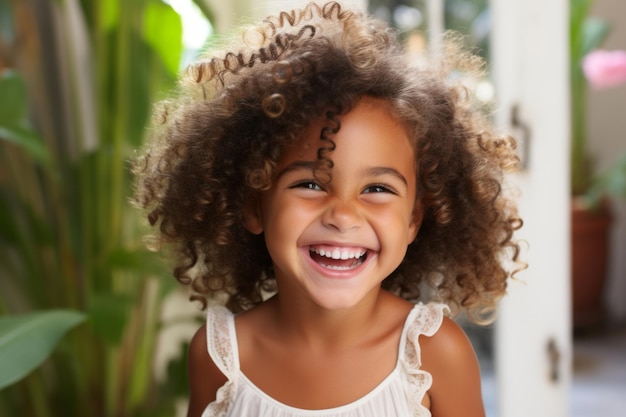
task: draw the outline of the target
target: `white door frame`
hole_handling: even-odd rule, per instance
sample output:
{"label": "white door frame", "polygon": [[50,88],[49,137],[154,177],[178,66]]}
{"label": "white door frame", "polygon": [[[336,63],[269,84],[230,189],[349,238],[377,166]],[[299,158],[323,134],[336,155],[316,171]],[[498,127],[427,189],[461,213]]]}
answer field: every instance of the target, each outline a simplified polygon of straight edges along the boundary
{"label": "white door frame", "polygon": [[[520,208],[525,224],[518,236],[528,241],[528,250],[523,254],[530,267],[519,275],[520,280],[510,285],[509,294],[504,298],[496,324],[495,351],[499,417],[565,417],[569,415],[568,395],[571,382],[572,347],[569,266],[569,130],[568,0],[497,0],[491,2],[493,28],[491,43],[493,74],[499,106],[496,122],[507,131],[514,128],[512,118],[513,107],[518,106],[518,122],[525,125],[530,136],[527,144],[521,142],[522,154],[527,150],[527,170],[518,176],[515,181],[521,192]],[[514,133],[523,138],[524,129],[515,129]]]}

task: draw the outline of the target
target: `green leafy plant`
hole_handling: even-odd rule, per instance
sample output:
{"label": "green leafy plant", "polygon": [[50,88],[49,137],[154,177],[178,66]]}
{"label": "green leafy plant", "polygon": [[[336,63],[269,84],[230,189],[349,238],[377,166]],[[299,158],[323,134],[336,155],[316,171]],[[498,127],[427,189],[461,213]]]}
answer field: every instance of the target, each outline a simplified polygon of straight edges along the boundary
{"label": "green leafy plant", "polygon": [[582,196],[590,208],[597,208],[606,196],[612,196],[620,198],[626,198],[626,156],[617,159],[616,163],[608,169],[599,173],[595,173],[588,147],[587,110],[588,81],[583,69],[584,58],[599,47],[608,35],[610,28],[607,22],[590,16],[590,10],[593,4],[593,0],[570,0],[570,64],[572,139],[571,144],[571,190],[573,196]]}
{"label": "green leafy plant", "polygon": [[[145,232],[139,213],[127,203],[132,183],[127,161],[142,143],[153,103],[174,87],[182,50],[182,29],[179,15],[162,0],[66,0],[62,1],[0,0],[0,315],[0,356],[14,367],[8,368],[0,361],[3,383],[0,387],[0,416],[172,416],[176,398],[187,391],[182,381],[184,354],[168,367],[172,374],[163,383],[156,380],[153,372],[158,333],[170,324],[161,321],[163,301],[176,287],[166,268],[144,249],[142,237]],[[36,342],[38,351],[25,355],[34,337],[45,337]]]}
{"label": "green leafy plant", "polygon": [[52,351],[61,337],[70,329],[84,320],[84,315],[73,311],[58,310],[5,317],[0,317],[0,368],[2,372],[0,376],[0,390],[16,382],[24,377],[45,361]]}

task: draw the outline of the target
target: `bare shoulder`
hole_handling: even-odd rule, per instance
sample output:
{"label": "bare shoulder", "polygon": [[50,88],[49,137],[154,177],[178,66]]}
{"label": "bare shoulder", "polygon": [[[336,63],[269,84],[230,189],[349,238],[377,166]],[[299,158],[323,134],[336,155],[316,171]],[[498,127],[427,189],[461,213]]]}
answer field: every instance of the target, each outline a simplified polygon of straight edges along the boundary
{"label": "bare shoulder", "polygon": [[468,359],[476,359],[473,348],[467,336],[462,328],[453,320],[448,317],[444,317],[441,326],[435,334],[430,337],[426,337],[420,341],[424,358],[424,361],[428,360],[429,365],[441,365],[448,366],[451,360],[457,360],[460,365]]}
{"label": "bare shoulder", "polygon": [[216,393],[219,388],[226,383],[227,379],[215,364],[209,355],[207,345],[206,325],[202,325],[195,333],[190,343],[188,354],[188,367],[189,389],[190,393],[189,400],[188,417],[200,417],[206,406],[216,398]]}
{"label": "bare shoulder", "polygon": [[470,341],[461,327],[450,318],[444,317],[441,327],[432,337],[425,337],[420,339],[423,368],[431,374],[433,379],[432,386],[428,393],[433,417],[449,417],[461,415],[468,417],[484,417],[484,408],[482,400],[480,370],[477,358]]}

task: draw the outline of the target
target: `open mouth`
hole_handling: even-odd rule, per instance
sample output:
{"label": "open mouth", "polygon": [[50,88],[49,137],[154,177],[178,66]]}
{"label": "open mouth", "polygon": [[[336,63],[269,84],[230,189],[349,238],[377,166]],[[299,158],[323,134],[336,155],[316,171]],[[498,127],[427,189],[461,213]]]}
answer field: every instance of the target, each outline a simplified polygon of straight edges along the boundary
{"label": "open mouth", "polygon": [[367,258],[368,250],[361,248],[324,248],[312,246],[309,250],[309,253],[313,261],[325,268],[340,271],[350,270],[359,267]]}

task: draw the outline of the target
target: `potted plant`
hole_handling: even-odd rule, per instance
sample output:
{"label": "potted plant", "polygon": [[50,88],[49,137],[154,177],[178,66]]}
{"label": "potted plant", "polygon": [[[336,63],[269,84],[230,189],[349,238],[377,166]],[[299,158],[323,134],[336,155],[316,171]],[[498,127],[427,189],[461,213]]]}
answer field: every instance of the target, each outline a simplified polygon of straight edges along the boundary
{"label": "potted plant", "polygon": [[570,66],[572,139],[571,148],[572,234],[572,274],[574,327],[578,328],[599,324],[604,316],[602,300],[606,277],[609,250],[608,246],[609,234],[612,217],[608,202],[611,197],[626,198],[626,155],[618,159],[614,165],[605,171],[596,174],[589,152],[586,117],[587,109],[587,92],[590,85],[597,88],[608,87],[626,81],[626,55],[621,51],[604,51],[598,50],[610,30],[607,22],[588,16],[594,0],[570,0]]}

